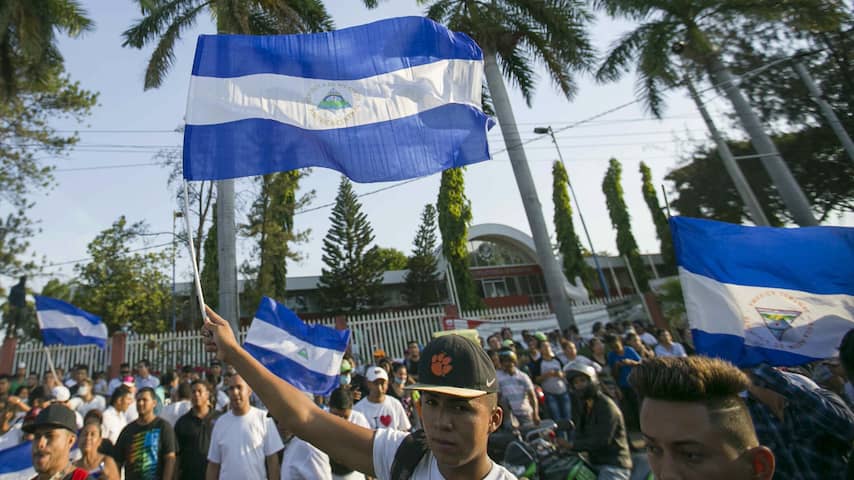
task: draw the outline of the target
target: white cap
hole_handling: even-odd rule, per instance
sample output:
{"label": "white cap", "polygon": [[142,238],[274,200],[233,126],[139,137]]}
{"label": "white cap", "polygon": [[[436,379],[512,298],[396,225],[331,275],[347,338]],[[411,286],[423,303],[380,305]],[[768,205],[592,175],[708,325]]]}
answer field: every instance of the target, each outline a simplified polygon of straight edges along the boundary
{"label": "white cap", "polygon": [[64,386],[57,386],[52,389],[52,399],[57,401],[64,402],[69,400],[71,396],[68,388]]}
{"label": "white cap", "polygon": [[367,369],[366,376],[367,382],[373,382],[379,379],[384,379],[382,380],[388,381],[388,373],[384,368],[376,366],[372,366]]}
{"label": "white cap", "polygon": [[26,368],[26,363],[22,362],[19,362],[17,366],[17,368],[22,369]]}

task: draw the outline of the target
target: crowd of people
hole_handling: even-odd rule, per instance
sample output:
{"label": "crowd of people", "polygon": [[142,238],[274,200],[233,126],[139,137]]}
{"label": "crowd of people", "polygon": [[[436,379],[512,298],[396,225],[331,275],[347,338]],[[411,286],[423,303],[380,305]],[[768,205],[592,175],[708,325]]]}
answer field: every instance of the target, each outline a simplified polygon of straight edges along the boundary
{"label": "crowd of people", "polygon": [[[481,340],[481,346],[455,335],[425,346],[409,341],[404,358],[392,360],[379,348],[367,363],[346,354],[340,365],[339,386],[324,398],[298,391],[243,355],[224,325],[213,324],[209,348],[232,365],[227,368],[216,358],[205,367],[185,366],[156,375],[148,361],[120,365],[119,375],[111,379],[85,365],[37,374],[20,363],[14,375],[0,376],[0,450],[33,439],[33,467],[46,478],[161,479],[302,479],[428,478],[417,473],[435,468],[444,478],[514,478],[485,454],[487,438],[496,431],[522,431],[535,427],[544,418],[571,422],[574,428],[555,439],[561,449],[583,453],[602,479],[630,479],[633,450],[645,450],[657,478],[726,478],[824,479],[845,478],[854,439],[851,375],[854,371],[854,334],[848,334],[840,346],[840,357],[792,369],[766,366],[740,370],[725,362],[694,355],[689,335],[681,331],[678,343],[667,329],[653,330],[641,322],[597,324],[585,337],[576,330],[514,333],[508,328]],[[397,476],[407,447],[421,453],[403,477]],[[70,465],[61,452],[74,446]]]}

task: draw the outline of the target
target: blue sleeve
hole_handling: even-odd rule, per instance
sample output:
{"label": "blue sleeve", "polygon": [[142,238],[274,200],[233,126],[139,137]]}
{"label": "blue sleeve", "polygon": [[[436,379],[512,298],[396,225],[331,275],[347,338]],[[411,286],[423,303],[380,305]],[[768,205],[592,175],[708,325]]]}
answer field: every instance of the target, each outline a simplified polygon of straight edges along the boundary
{"label": "blue sleeve", "polygon": [[642,360],[642,357],[631,347],[625,347],[625,357],[633,360],[640,361]]}

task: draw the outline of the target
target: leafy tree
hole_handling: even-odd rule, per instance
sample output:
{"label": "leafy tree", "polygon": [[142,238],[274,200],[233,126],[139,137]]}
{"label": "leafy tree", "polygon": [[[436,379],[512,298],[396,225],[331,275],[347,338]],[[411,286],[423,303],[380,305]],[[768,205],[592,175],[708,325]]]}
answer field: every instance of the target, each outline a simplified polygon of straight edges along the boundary
{"label": "leafy tree", "polygon": [[110,330],[114,331],[127,323],[136,333],[153,333],[166,331],[171,296],[168,277],[163,273],[169,261],[168,251],[139,253],[131,250],[131,244],[147,229],[141,221],[130,225],[123,215],[107,229],[99,233],[86,249],[92,261],[75,267],[79,277],[80,287],[74,294],[74,304],[101,317]]}
{"label": "leafy tree", "polygon": [[660,251],[664,262],[670,269],[675,269],[676,264],[671,235],[667,218],[658,200],[655,187],[652,183],[652,176],[649,167],[643,162],[641,162],[639,168],[642,178],[642,193],[645,201],[649,209],[656,228],[656,233],[660,243]]}
{"label": "leafy tree", "polygon": [[259,192],[250,209],[247,224],[242,227],[245,236],[255,239],[256,243],[252,254],[257,260],[251,292],[244,288],[244,295],[248,303],[257,305],[262,295],[284,301],[286,292],[287,261],[300,261],[302,257],[294,246],[307,241],[310,231],[297,232],[294,227],[294,215],[296,211],[309,203],[315,192],[311,192],[298,198],[297,193],[300,179],[307,175],[307,171],[292,171],[271,174],[258,177]]}
{"label": "leafy tree", "polygon": [[579,238],[575,232],[572,217],[572,210],[568,188],[569,177],[561,161],[555,161],[553,165],[553,187],[554,221],[558,250],[562,257],[564,275],[570,282],[574,282],[576,277],[580,277],[589,288],[590,269],[584,260]]}
{"label": "leafy tree", "polygon": [[342,178],[330,219],[332,224],[323,242],[323,252],[322,259],[325,266],[322,270],[319,285],[320,294],[324,307],[331,312],[354,312],[382,304],[381,287],[383,268],[377,260],[376,247],[371,247],[374,237],[373,231],[350,182],[346,177]]}
{"label": "leafy tree", "polygon": [[[218,304],[218,296],[214,293],[219,291],[218,262],[217,239],[217,219],[215,215],[212,218],[211,224],[205,237],[203,247],[204,252],[203,263],[200,273],[200,281],[205,300],[208,305],[215,309]],[[198,311],[195,288],[193,287],[191,297],[193,301],[190,306],[191,311]],[[216,211],[215,203],[212,210]],[[200,319],[201,313],[197,312]],[[196,318],[195,314],[190,318]]]}
{"label": "leafy tree", "polygon": [[0,95],[4,102],[15,98],[23,90],[40,89],[46,86],[53,80],[56,70],[62,66],[63,59],[57,45],[57,33],[64,33],[71,37],[75,37],[95,26],[76,0],[4,0],[0,6]]}
{"label": "leafy tree", "polygon": [[436,245],[437,241],[436,232],[436,208],[431,204],[426,204],[421,215],[421,222],[413,242],[413,254],[408,260],[408,270],[405,280],[404,293],[409,303],[420,307],[434,303],[438,301],[438,291],[437,286],[439,279],[439,275],[437,271]]}
{"label": "leafy tree", "polygon": [[404,270],[407,268],[408,260],[407,256],[402,251],[389,247],[376,247],[373,251],[374,259],[385,271],[396,270]]}
{"label": "leafy tree", "polygon": [[645,266],[640,255],[638,246],[631,230],[631,219],[623,195],[623,190],[621,184],[621,163],[612,157],[609,162],[609,166],[602,184],[602,188],[606,198],[606,204],[609,211],[612,226],[617,232],[617,247],[621,256],[627,257],[641,292],[649,292],[648,278]]}
{"label": "leafy tree", "polygon": [[442,240],[442,251],[446,260],[451,266],[461,308],[465,310],[484,308],[483,300],[478,296],[473,279],[469,270],[468,253],[468,228],[472,218],[470,201],[465,196],[464,187],[463,168],[443,170],[437,205],[438,215],[438,224]]}
{"label": "leafy tree", "polygon": [[78,83],[71,81],[61,68],[57,67],[45,73],[40,82],[18,83],[15,95],[0,103],[0,213],[0,268],[0,275],[15,276],[36,267],[32,262],[25,262],[21,257],[29,247],[29,240],[36,232],[36,223],[27,213],[35,204],[29,199],[33,193],[49,190],[53,186],[52,165],[44,164],[40,157],[62,157],[78,140],[77,134],[61,134],[49,125],[58,119],[67,119],[82,121],[90,112],[97,100],[97,95],[82,89]]}

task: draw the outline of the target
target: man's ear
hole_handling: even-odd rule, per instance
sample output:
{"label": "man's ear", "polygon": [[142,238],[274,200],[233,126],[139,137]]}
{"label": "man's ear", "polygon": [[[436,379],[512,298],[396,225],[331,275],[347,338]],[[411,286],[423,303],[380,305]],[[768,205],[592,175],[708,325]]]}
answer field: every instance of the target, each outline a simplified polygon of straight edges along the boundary
{"label": "man's ear", "polygon": [[503,411],[502,407],[497,405],[494,409],[490,417],[489,433],[493,433],[502,425],[503,421]]}
{"label": "man's ear", "polygon": [[773,476],[775,468],[775,459],[772,451],[768,448],[764,446],[758,446],[751,449],[747,452],[750,460],[752,475],[753,478],[760,480],[770,480]]}

